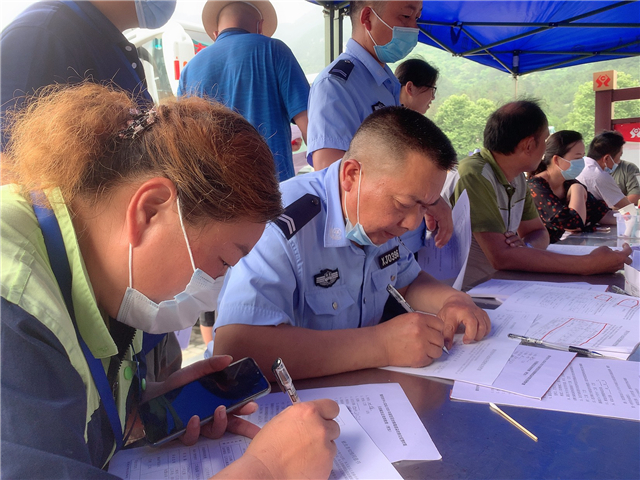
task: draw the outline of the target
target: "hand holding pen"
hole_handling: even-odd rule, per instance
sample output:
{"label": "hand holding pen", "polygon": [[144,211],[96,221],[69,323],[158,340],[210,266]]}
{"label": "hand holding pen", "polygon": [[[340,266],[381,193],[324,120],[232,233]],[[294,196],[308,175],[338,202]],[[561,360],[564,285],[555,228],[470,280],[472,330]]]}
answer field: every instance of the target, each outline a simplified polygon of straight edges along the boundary
{"label": "hand holding pen", "polygon": [[284,393],[287,394],[292,404],[297,404],[300,400],[297,391],[289,374],[281,358],[277,358],[272,367],[272,372],[273,372],[277,382]]}
{"label": "hand holding pen", "polygon": [[[394,286],[390,284],[387,286],[387,290],[394,299],[404,308],[407,313],[411,313],[415,312],[415,311],[398,291],[394,287]],[[445,353],[449,354],[448,349],[443,345],[442,349]],[[428,315],[432,315],[423,312],[419,312]]]}

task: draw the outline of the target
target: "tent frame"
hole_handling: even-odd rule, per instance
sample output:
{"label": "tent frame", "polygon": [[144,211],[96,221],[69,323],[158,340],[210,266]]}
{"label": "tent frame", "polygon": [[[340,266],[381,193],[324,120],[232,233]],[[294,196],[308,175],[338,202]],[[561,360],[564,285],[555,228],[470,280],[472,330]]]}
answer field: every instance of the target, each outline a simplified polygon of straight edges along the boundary
{"label": "tent frame", "polygon": [[[640,44],[640,40],[599,51],[552,51],[496,50],[496,48],[513,41],[553,29],[560,28],[640,28],[640,23],[575,23],[583,19],[633,3],[638,0],[624,0],[619,2],[557,22],[544,23],[508,22],[456,22],[452,23],[423,20],[418,20],[418,27],[423,34],[442,49],[454,56],[460,57],[489,56],[507,72],[515,78],[524,74],[547,70],[568,65],[596,56],[631,57],[640,56],[640,53],[630,52],[617,52],[621,49]],[[325,19],[325,64],[329,64],[341,53],[344,40],[343,20],[349,11],[349,1],[325,0],[307,0],[322,6]],[[449,26],[465,35],[478,46],[464,52],[455,52],[425,30],[426,26]],[[532,27],[532,30],[486,45],[476,39],[465,27],[479,27]],[[520,56],[525,54],[530,55],[573,55],[573,58],[562,61],[523,73],[519,71]],[[510,53],[514,56],[510,67],[500,60],[497,55]]]}

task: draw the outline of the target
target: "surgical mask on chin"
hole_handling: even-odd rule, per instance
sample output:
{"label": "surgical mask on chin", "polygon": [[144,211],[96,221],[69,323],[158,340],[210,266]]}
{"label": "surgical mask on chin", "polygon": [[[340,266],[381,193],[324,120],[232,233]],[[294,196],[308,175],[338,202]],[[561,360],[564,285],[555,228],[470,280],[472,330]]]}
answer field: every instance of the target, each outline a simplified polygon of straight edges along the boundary
{"label": "surgical mask on chin", "polygon": [[374,44],[374,50],[380,62],[385,63],[394,63],[399,61],[406,57],[413,49],[417,44],[419,31],[417,28],[390,26],[380,18],[380,16],[372,9],[373,12],[379,20],[393,32],[393,36],[391,41],[384,45],[378,45],[368,30],[366,31]]}
{"label": "surgical mask on chin", "polygon": [[173,299],[163,301],[157,304],[132,287],[132,247],[130,243],[129,252],[129,286],[126,291],[116,319],[120,322],[148,333],[161,334],[184,329],[194,325],[201,313],[215,310],[219,291],[219,283],[223,282],[224,276],[213,279],[202,270],[196,268],[184,226],[179,201],[177,205],[181,226],[194,272],[184,291],[176,295]]}
{"label": "surgical mask on chin", "polygon": [[585,165],[584,158],[574,160],[570,161],[560,157],[561,159],[570,164],[570,168],[565,171],[561,170],[562,175],[565,180],[572,180],[576,178],[583,170]]}
{"label": "surgical mask on chin", "polygon": [[604,171],[611,175],[612,174],[613,174],[618,167],[619,164],[616,164],[615,161],[613,165],[611,168],[607,167],[605,167]]}
{"label": "surgical mask on chin", "polygon": [[357,194],[357,221],[355,225],[352,224],[349,219],[346,204],[346,190],[343,194],[346,217],[347,217],[345,229],[345,234],[346,238],[362,246],[372,246],[379,247],[380,245],[373,243],[366,233],[359,221],[359,208],[360,190],[361,182],[362,166],[360,166],[359,179]]}
{"label": "surgical mask on chin", "polygon": [[175,11],[176,5],[176,0],[134,0],[137,16],[140,28],[156,29],[161,27],[167,23]]}

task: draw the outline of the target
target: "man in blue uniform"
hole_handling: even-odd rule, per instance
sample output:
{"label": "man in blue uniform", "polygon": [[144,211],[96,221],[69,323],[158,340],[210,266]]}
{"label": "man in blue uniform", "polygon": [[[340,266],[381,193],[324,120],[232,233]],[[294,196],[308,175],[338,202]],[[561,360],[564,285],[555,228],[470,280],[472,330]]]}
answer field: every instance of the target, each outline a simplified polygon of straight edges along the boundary
{"label": "man in blue uniform", "polygon": [[[389,107],[375,112],[362,123],[342,161],[322,170],[281,183],[283,202],[287,207],[276,223],[270,224],[252,252],[229,271],[220,299],[214,344],[214,354],[226,353],[236,357],[253,356],[265,370],[280,355],[293,376],[299,378],[325,375],[365,368],[388,366],[424,366],[441,355],[443,345],[450,345],[455,331],[462,322],[466,326],[465,342],[482,339],[491,327],[485,312],[475,306],[469,296],[438,282],[420,269],[413,255],[398,237],[419,226],[427,208],[442,201],[440,194],[447,171],[455,162],[455,153],[447,137],[426,117],[403,107]],[[380,324],[384,306],[388,298],[387,285],[393,285],[404,295],[415,310],[437,314],[407,313]]]}
{"label": "man in blue uniform", "polygon": [[[422,1],[357,1],[351,3],[352,38],[348,42],[344,53],[318,75],[311,88],[308,107],[309,117],[308,148],[307,161],[319,170],[342,158],[355,132],[365,118],[380,107],[400,105],[401,85],[387,64],[396,62],[408,55],[418,41],[417,19],[421,17]],[[440,247],[447,243],[453,232],[451,212],[446,202],[438,203],[438,208],[427,210],[426,225],[432,232],[438,225],[438,232],[435,238],[436,245]],[[412,252],[416,252],[425,244],[425,226],[421,224],[417,230],[402,238]]]}
{"label": "man in blue uniform", "polygon": [[139,96],[141,102],[151,102],[152,98],[146,90],[144,70],[135,47],[120,33],[125,29],[137,27],[148,28],[159,28],[167,22],[175,10],[176,1],[162,1],[128,0],[124,1],[51,1],[39,2],[29,7],[4,29],[0,38],[1,58],[1,94],[0,103],[3,116],[6,110],[19,107],[26,95],[31,95],[41,87],[56,83],[74,83],[87,79],[97,82],[112,82],[116,85]]}
{"label": "man in blue uniform", "polygon": [[280,40],[270,38],[277,26],[276,12],[271,3],[265,0],[249,2],[241,2],[209,0],[203,10],[203,22],[206,32],[214,39],[214,43],[196,55],[181,72],[178,95],[197,95],[215,99],[242,114],[265,138],[274,156],[279,180],[283,181],[294,176],[291,142],[291,121],[298,125],[305,139],[307,128],[307,103],[309,92],[309,85],[302,70],[290,49]]}

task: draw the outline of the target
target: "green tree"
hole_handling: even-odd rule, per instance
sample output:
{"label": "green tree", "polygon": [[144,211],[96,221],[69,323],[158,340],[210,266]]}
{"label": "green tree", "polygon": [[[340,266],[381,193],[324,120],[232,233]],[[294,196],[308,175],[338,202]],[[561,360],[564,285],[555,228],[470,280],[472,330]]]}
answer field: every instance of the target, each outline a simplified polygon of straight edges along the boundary
{"label": "green tree", "polygon": [[444,131],[451,141],[460,159],[471,151],[482,146],[482,140],[484,128],[488,116],[495,110],[496,106],[494,102],[485,98],[481,98],[474,102],[466,94],[452,95],[442,102],[434,118],[434,122]]}
{"label": "green tree", "polygon": [[[568,120],[565,128],[580,132],[588,141],[594,136],[595,110],[595,94],[592,88],[592,82],[590,81],[579,86],[577,91],[574,96],[572,109],[568,116]],[[617,102],[614,105],[614,118],[619,118],[640,117],[640,100]],[[627,88],[637,86],[638,82],[632,76],[622,72],[618,72],[618,79],[617,84],[618,88]]]}

